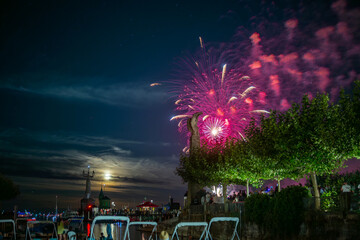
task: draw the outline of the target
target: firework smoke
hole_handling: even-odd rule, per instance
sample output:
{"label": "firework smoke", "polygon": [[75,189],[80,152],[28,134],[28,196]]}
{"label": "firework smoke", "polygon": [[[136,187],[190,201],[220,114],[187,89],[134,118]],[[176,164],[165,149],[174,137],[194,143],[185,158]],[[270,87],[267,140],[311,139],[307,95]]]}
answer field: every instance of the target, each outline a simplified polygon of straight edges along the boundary
{"label": "firework smoke", "polygon": [[[340,89],[349,87],[353,81],[360,77],[359,71],[360,59],[360,37],[358,33],[360,29],[360,9],[347,9],[345,0],[339,0],[331,4],[331,9],[334,13],[333,25],[317,25],[312,18],[309,24],[304,24],[300,9],[299,13],[295,12],[299,19],[293,18],[285,20],[282,24],[263,21],[259,28],[252,33],[247,33],[242,29],[236,34],[234,42],[228,43],[228,51],[234,51],[232,62],[237,64],[235,68],[251,77],[255,85],[264,91],[264,96],[261,101],[276,110],[285,110],[290,107],[292,102],[298,102],[305,93],[312,97],[318,92],[328,92],[332,100],[336,100]],[[276,29],[276,36],[268,32],[265,28]]]}

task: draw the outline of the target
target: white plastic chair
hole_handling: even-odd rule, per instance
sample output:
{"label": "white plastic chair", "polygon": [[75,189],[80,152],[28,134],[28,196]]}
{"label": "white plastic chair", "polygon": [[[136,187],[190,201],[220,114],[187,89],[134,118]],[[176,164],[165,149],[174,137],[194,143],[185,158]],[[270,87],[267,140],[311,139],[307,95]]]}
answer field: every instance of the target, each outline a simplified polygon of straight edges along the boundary
{"label": "white plastic chair", "polygon": [[237,232],[237,227],[239,222],[239,218],[235,217],[215,217],[211,219],[207,230],[207,236],[209,240],[213,240],[212,236],[211,235],[210,230],[212,223],[217,222],[235,222],[235,226],[233,234],[231,239],[233,240],[235,237],[236,235],[237,237],[237,239],[240,240],[240,238]]}
{"label": "white plastic chair", "polygon": [[[136,221],[134,222],[130,222],[129,225],[129,229],[131,226],[138,225],[152,225],[153,227],[152,231],[148,239],[149,240],[153,239],[153,237],[152,237],[155,232],[155,239],[157,240],[157,222],[146,222]],[[130,231],[128,231],[128,240],[130,240]]]}
{"label": "white plastic chair", "polygon": [[179,236],[178,235],[177,230],[182,227],[193,227],[200,226],[204,227],[204,229],[199,240],[204,239],[204,240],[207,239],[207,230],[208,224],[205,222],[181,222],[177,224],[174,230],[171,240],[173,240],[176,235],[177,240],[179,240]]}

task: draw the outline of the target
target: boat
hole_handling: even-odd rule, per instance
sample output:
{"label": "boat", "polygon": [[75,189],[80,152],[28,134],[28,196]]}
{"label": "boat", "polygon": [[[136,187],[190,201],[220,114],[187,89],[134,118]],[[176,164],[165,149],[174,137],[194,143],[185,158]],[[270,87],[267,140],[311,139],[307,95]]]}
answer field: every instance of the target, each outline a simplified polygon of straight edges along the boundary
{"label": "boat", "polygon": [[77,233],[82,233],[84,231],[84,227],[83,223],[84,219],[83,217],[71,217],[73,218],[68,218],[67,221],[68,222],[67,226],[68,230],[70,226],[73,228],[71,229]]}
{"label": "boat", "polygon": [[75,218],[80,217],[78,211],[75,211],[67,210],[62,214],[62,218],[65,220],[72,218]]}

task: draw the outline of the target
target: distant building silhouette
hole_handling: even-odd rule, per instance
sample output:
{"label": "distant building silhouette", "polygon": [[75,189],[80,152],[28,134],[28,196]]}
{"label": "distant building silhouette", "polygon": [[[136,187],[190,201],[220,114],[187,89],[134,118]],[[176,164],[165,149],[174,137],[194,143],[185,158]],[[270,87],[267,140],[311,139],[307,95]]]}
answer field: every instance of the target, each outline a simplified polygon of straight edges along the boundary
{"label": "distant building silhouette", "polygon": [[110,209],[110,198],[106,196],[105,196],[101,185],[101,190],[99,194],[99,209]]}
{"label": "distant building silhouette", "polygon": [[164,212],[174,210],[179,210],[180,208],[180,203],[174,202],[172,197],[170,195],[169,197],[169,203],[167,203],[167,204],[163,206],[163,210]]}

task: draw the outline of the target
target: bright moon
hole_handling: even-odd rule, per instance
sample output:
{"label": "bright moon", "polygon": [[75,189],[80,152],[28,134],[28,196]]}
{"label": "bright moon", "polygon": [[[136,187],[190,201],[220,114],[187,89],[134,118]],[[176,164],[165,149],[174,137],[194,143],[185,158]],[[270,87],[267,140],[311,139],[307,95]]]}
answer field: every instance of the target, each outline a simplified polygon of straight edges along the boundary
{"label": "bright moon", "polygon": [[104,178],[106,180],[110,180],[111,176],[111,174],[109,173],[105,173]]}

